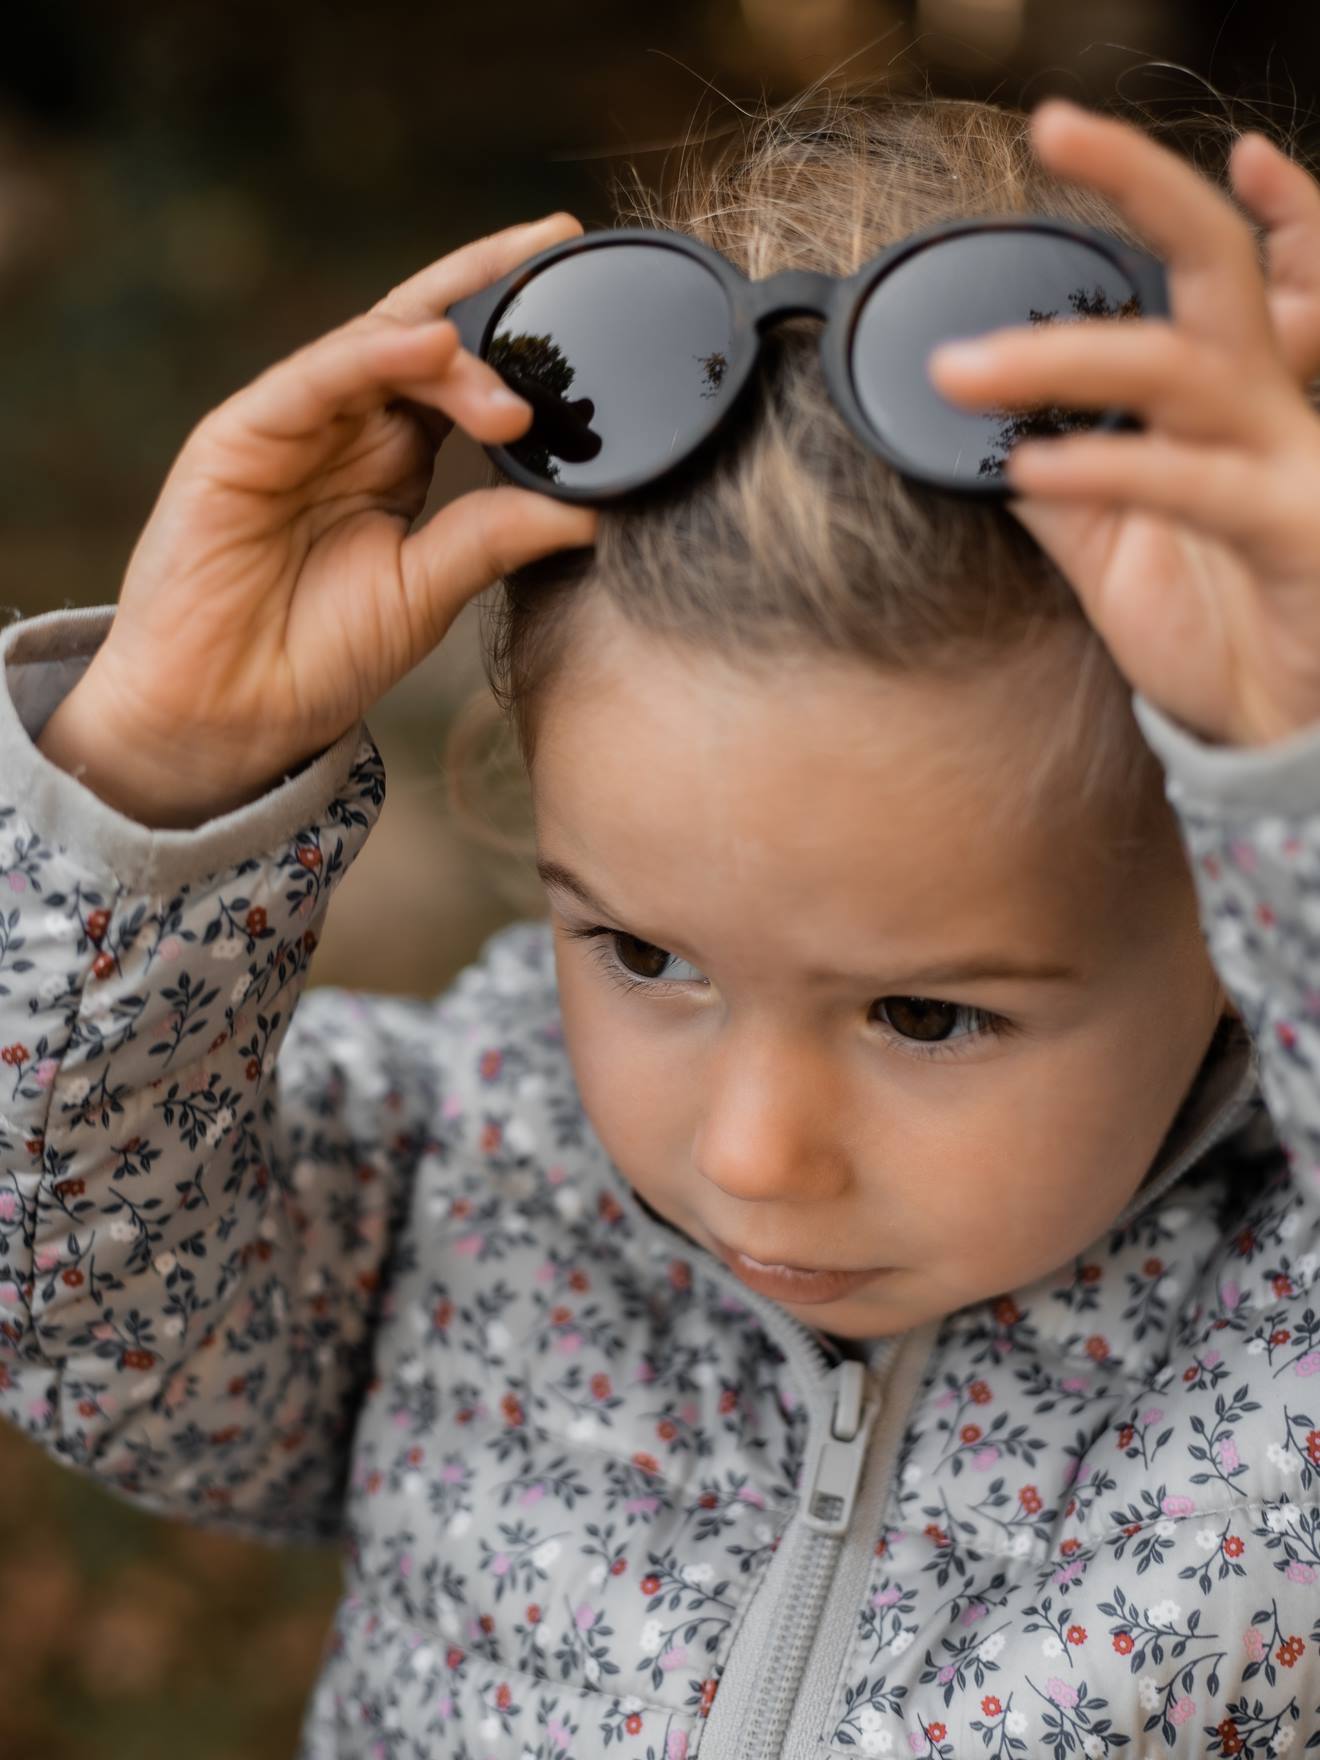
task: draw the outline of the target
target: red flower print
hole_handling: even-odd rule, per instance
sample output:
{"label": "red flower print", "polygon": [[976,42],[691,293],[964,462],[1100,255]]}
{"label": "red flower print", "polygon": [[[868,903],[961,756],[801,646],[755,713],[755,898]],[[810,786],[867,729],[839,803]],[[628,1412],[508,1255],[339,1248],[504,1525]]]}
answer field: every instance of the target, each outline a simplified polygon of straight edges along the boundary
{"label": "red flower print", "polygon": [[622,1556],[614,1560],[610,1567],[610,1574],[617,1577],[626,1571],[627,1565],[626,1561]]}
{"label": "red flower print", "polygon": [[1081,1266],[1078,1275],[1080,1282],[1090,1285],[1097,1283],[1102,1279],[1103,1273],[1101,1266],[1092,1263]]}
{"label": "red flower print", "polygon": [[1223,1541],[1222,1549],[1225,1555],[1230,1558],[1236,1558],[1241,1556],[1244,1550],[1244,1542],[1238,1535],[1229,1534]]}
{"label": "red flower print", "polygon": [[491,1634],[494,1630],[494,1620],[492,1615],[484,1614],[479,1617],[479,1624],[483,1633],[487,1635]]}
{"label": "red flower print", "polygon": [[424,1451],[420,1446],[415,1446],[408,1450],[406,1457],[408,1464],[415,1467],[421,1464],[424,1457]]}
{"label": "red flower print", "polygon": [[719,1402],[719,1411],[722,1415],[726,1415],[737,1407],[738,1401],[738,1394],[734,1389],[726,1388],[721,1391]]}
{"label": "red flower print", "polygon": [[708,1678],[702,1682],[700,1704],[697,1712],[703,1718],[708,1716],[716,1695],[718,1684],[716,1680]]}
{"label": "red flower print", "polygon": [[62,1198],[74,1197],[83,1195],[85,1191],[85,1181],[81,1178],[66,1178],[57,1182],[55,1186],[55,1193]]}
{"label": "red flower print", "polygon": [[708,1491],[700,1495],[698,1502],[699,1507],[706,1509],[712,1509],[718,1507],[718,1498],[714,1492]]}
{"label": "red flower print", "polygon": [[1244,1230],[1236,1237],[1235,1245],[1239,1253],[1244,1256],[1248,1255],[1255,1249],[1256,1241],[1254,1231],[1248,1228]]}
{"label": "red flower print", "polygon": [[78,1288],[85,1280],[84,1273],[76,1267],[66,1269],[61,1274],[62,1281],[68,1286]]}
{"label": "red flower print", "polygon": [[963,1444],[972,1445],[981,1439],[982,1431],[978,1425],[969,1423],[962,1426],[960,1432],[960,1439]]}
{"label": "red flower print", "polygon": [[1290,1297],[1294,1292],[1291,1278],[1283,1273],[1275,1276],[1272,1280],[1273,1292],[1276,1298],[1283,1299]]}
{"label": "red flower print", "polygon": [[453,1317],[453,1306],[452,1301],[445,1299],[438,1301],[433,1310],[433,1323],[437,1328],[442,1330],[448,1327]]}
{"label": "red flower print", "polygon": [[999,1699],[993,1695],[986,1695],[981,1702],[981,1708],[983,1715],[993,1718],[1002,1715],[1002,1707]]}
{"label": "red flower print", "polygon": [[1283,1047],[1290,1050],[1295,1046],[1297,1037],[1295,1029],[1288,1022],[1278,1022],[1275,1029],[1277,1038]]}
{"label": "red flower print", "polygon": [[1276,1660],[1282,1665],[1290,1668],[1295,1665],[1304,1652],[1305,1646],[1303,1639],[1299,1636],[1293,1635],[1286,1639],[1276,1652]]}
{"label": "red flower print", "polygon": [[1198,1365],[1194,1364],[1188,1366],[1183,1373],[1183,1381],[1189,1383],[1196,1379],[1199,1372]]}
{"label": "red flower print", "polygon": [[1267,904],[1263,902],[1256,905],[1255,913],[1256,919],[1262,926],[1269,927],[1276,923],[1275,914]]}
{"label": "red flower print", "polygon": [[1126,1424],[1120,1428],[1117,1439],[1117,1446],[1125,1450],[1131,1446],[1135,1438],[1135,1428],[1130,1424]]}
{"label": "red flower print", "polygon": [[605,1372],[597,1372],[590,1377],[590,1390],[593,1397],[597,1399],[605,1399],[609,1397],[612,1391],[610,1377]]}
{"label": "red flower print", "polygon": [[262,907],[256,906],[249,909],[244,920],[248,934],[254,936],[263,933],[267,927],[267,911]]}
{"label": "red flower print", "polygon": [[135,1369],[150,1369],[156,1361],[154,1354],[148,1351],[139,1349],[132,1349],[124,1351],[120,1366]]}
{"label": "red flower print", "polygon": [[949,1536],[938,1524],[932,1523],[926,1526],[924,1530],[925,1535],[940,1546],[947,1546],[949,1542]]}
{"label": "red flower print", "polygon": [[94,977],[101,979],[108,977],[115,969],[114,956],[107,952],[100,952],[92,964],[91,970]]}
{"label": "red flower print", "polygon": [[1271,1346],[1279,1347],[1288,1343],[1291,1337],[1290,1329],[1284,1328],[1278,1328],[1271,1333],[1269,1341]]}
{"label": "red flower print", "polygon": [[497,1077],[502,1066],[503,1059],[501,1051],[497,1048],[489,1048],[482,1053],[479,1063],[479,1071],[483,1080],[490,1081]]}
{"label": "red flower print", "polygon": [[598,1202],[598,1211],[601,1218],[608,1223],[613,1224],[622,1219],[623,1212],[621,1207],[611,1194],[604,1192],[600,1195]]}
{"label": "red flower print", "polygon": [[524,1413],[523,1408],[516,1396],[511,1393],[506,1393],[501,1400],[501,1408],[509,1425],[521,1425],[524,1421]]}
{"label": "red flower print", "polygon": [[526,1613],[526,1617],[529,1624],[536,1624],[540,1622],[542,1615],[542,1610],[538,1604],[529,1604]]}
{"label": "red flower print", "polygon": [[688,1261],[681,1259],[675,1259],[670,1262],[669,1269],[669,1276],[672,1286],[680,1290],[689,1288],[691,1284],[691,1268]]}
{"label": "red flower print", "polygon": [[1112,1642],[1114,1650],[1121,1655],[1127,1655],[1131,1653],[1134,1647],[1134,1640],[1130,1632],[1123,1629],[1113,1634]]}
{"label": "red flower print", "polygon": [[655,1595],[660,1589],[660,1579],[653,1574],[649,1574],[642,1579],[640,1585],[641,1592],[648,1597]]}
{"label": "red flower print", "polygon": [[1218,1725],[1218,1734],[1224,1756],[1234,1756],[1240,1753],[1243,1745],[1234,1720],[1227,1717]]}
{"label": "red flower print", "polygon": [[573,1269],[568,1278],[569,1287],[576,1293],[586,1292],[590,1287],[590,1282],[586,1273],[579,1269]]}
{"label": "red flower print", "polygon": [[1087,1635],[1086,1629],[1080,1625],[1074,1624],[1069,1627],[1066,1634],[1067,1643],[1075,1647],[1080,1646],[1085,1643]]}
{"label": "red flower print", "polygon": [[628,1734],[635,1736],[641,1733],[642,1727],[642,1717],[635,1712],[628,1715],[625,1721],[625,1727]]}
{"label": "red flower print", "polygon": [[1062,1556],[1067,1557],[1071,1556],[1080,1549],[1080,1541],[1074,1538],[1071,1538],[1062,1542],[1059,1549]]}
{"label": "red flower print", "polygon": [[1143,1263],[1143,1271],[1146,1276],[1154,1278],[1158,1277],[1163,1273],[1164,1267],[1163,1261],[1157,1257],[1150,1257]]}
{"label": "red flower print", "polygon": [[568,1323],[572,1318],[572,1311],[568,1306],[558,1305],[551,1310],[550,1319],[552,1324],[559,1326]]}
{"label": "red flower print", "polygon": [[880,1557],[884,1557],[887,1552],[887,1539],[883,1537],[875,1543],[875,1556]]}
{"label": "red flower print", "polygon": [[1093,1335],[1087,1339],[1085,1348],[1088,1355],[1097,1362],[1102,1362],[1108,1359],[1110,1351],[1107,1341],[1102,1335]]}
{"label": "red flower print", "polygon": [[496,1703],[499,1709],[507,1709],[512,1699],[511,1691],[507,1684],[501,1683],[496,1692]]}
{"label": "red flower print", "polygon": [[296,851],[296,859],[305,869],[314,870],[320,867],[322,863],[322,853],[318,846],[300,844]]}
{"label": "red flower print", "polygon": [[1141,1523],[1132,1523],[1124,1526],[1122,1532],[1129,1537],[1136,1535],[1140,1530]]}
{"label": "red flower print", "polygon": [[941,1742],[946,1738],[947,1733],[946,1726],[941,1722],[931,1722],[927,1727],[927,1733],[932,1741]]}
{"label": "red flower print", "polygon": [[657,1424],[657,1433],[663,1441],[671,1441],[677,1436],[678,1432],[677,1426],[672,1419],[664,1419]]}
{"label": "red flower print", "polygon": [[653,1456],[640,1450],[632,1456],[632,1463],[640,1469],[651,1474],[658,1475],[660,1471],[659,1464]]}
{"label": "red flower print", "polygon": [[1033,1515],[1040,1513],[1043,1506],[1041,1498],[1036,1488],[1031,1484],[1022,1488],[1019,1493],[1019,1502],[1026,1513]]}
{"label": "red flower print", "polygon": [[974,1380],[967,1389],[968,1396],[973,1403],[982,1404],[989,1403],[992,1398],[992,1393],[988,1384],[982,1380]]}
{"label": "red flower print", "polygon": [[11,1066],[20,1066],[29,1060],[30,1053],[27,1047],[19,1041],[0,1049],[0,1060]]}
{"label": "red flower print", "polygon": [[245,1076],[248,1081],[255,1081],[261,1073],[261,1064],[258,1058],[252,1057],[245,1063]]}
{"label": "red flower print", "polygon": [[483,1152],[489,1153],[498,1148],[502,1140],[502,1129],[499,1123],[495,1121],[488,1121],[485,1125],[481,1134],[480,1143]]}
{"label": "red flower print", "polygon": [[1021,1320],[1022,1316],[1021,1311],[1011,1296],[1005,1296],[996,1300],[993,1306],[994,1318],[999,1325],[1009,1327]]}
{"label": "red flower print", "polygon": [[464,1653],[460,1648],[451,1646],[447,1651],[446,1657],[447,1665],[452,1669],[456,1669],[464,1659]]}
{"label": "red flower print", "polygon": [[104,935],[109,923],[110,917],[109,911],[104,909],[95,909],[88,914],[86,925],[86,931],[89,939],[98,943]]}

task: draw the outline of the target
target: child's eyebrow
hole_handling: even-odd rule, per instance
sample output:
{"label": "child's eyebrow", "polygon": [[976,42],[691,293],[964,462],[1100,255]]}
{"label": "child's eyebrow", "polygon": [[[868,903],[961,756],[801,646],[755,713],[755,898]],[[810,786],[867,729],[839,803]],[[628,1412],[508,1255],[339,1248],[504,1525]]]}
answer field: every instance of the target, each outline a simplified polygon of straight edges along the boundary
{"label": "child's eyebrow", "polygon": [[[994,981],[1084,983],[1084,974],[1072,966],[1056,961],[1035,959],[992,953],[929,965],[885,981],[899,990],[924,984],[937,985]],[[537,870],[545,886],[568,892],[593,913],[622,922],[627,919],[599,898],[581,878],[562,864],[550,859],[537,859]],[[859,974],[817,967],[806,974],[809,979],[821,982],[856,982]]]}

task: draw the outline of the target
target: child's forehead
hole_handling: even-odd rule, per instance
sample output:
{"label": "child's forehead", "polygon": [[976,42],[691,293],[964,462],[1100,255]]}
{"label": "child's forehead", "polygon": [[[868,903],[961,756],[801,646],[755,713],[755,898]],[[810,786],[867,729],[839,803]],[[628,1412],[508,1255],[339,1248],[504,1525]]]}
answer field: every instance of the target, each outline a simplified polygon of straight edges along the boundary
{"label": "child's forehead", "polygon": [[1006,931],[1048,922],[1057,930],[1121,902],[1105,896],[1109,870],[1086,859],[1104,830],[1071,824],[1062,836],[1048,791],[1033,800],[1029,784],[1052,723],[1049,668],[1038,664],[966,681],[887,675],[842,657],[789,655],[734,662],[705,646],[686,646],[593,612],[592,640],[577,639],[542,708],[533,778],[540,842],[571,867],[590,866],[602,892],[607,874],[632,895],[667,876],[671,887],[700,888],[712,909],[736,907],[748,888],[784,912],[828,899],[834,913],[874,921],[877,900],[886,897],[905,918],[998,920]]}

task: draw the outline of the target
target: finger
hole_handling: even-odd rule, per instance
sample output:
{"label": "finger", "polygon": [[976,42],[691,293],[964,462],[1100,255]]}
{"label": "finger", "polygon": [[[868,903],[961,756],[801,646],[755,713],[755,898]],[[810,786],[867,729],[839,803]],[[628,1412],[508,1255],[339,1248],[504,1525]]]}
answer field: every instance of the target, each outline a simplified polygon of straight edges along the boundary
{"label": "finger", "polygon": [[1038,108],[1032,118],[1032,141],[1045,167],[1060,178],[1085,184],[1107,196],[1167,265],[1171,305],[1176,319],[1227,345],[1270,347],[1272,335],[1263,281],[1251,229],[1226,196],[1188,162],[1132,124],[1053,99]]}
{"label": "finger", "polygon": [[329,431],[337,418],[360,416],[383,406],[401,392],[438,408],[482,441],[506,441],[525,431],[531,419],[530,405],[507,389],[491,369],[459,347],[456,327],[448,320],[412,327],[387,323],[353,323],[274,365],[207,418],[213,434],[225,435],[235,428],[265,440],[295,442]]}
{"label": "finger", "polygon": [[1019,444],[1010,454],[1004,469],[1012,490],[1028,496],[1059,497],[1092,504],[1117,504],[1172,516],[1232,540],[1252,539],[1277,519],[1268,468],[1256,464],[1238,448],[1192,445],[1160,435],[1084,435]]}
{"label": "finger", "polygon": [[1072,320],[1035,329],[1016,327],[964,342],[941,345],[930,357],[931,379],[951,400],[974,408],[1055,405],[1082,410],[1121,408],[1141,412],[1152,425],[1187,438],[1235,439],[1240,443],[1264,442],[1271,436],[1275,410],[1269,391],[1274,361],[1243,361],[1160,320],[1100,320]]}
{"label": "finger", "polygon": [[1229,158],[1229,176],[1238,200],[1266,231],[1267,299],[1280,349],[1295,378],[1305,384],[1320,373],[1320,183],[1265,135],[1253,132],[1242,135]]}
{"label": "finger", "polygon": [[490,285],[519,264],[556,243],[582,234],[584,227],[571,213],[557,212],[534,222],[516,225],[464,245],[422,269],[388,292],[370,311],[411,324],[442,316],[451,304]]}
{"label": "finger", "polygon": [[560,502],[537,492],[509,486],[473,490],[442,506],[426,524],[403,541],[400,552],[400,577],[412,619],[410,626],[421,629],[428,647],[440,638],[466,601],[512,570],[555,550],[593,544],[600,516],[596,509]]}

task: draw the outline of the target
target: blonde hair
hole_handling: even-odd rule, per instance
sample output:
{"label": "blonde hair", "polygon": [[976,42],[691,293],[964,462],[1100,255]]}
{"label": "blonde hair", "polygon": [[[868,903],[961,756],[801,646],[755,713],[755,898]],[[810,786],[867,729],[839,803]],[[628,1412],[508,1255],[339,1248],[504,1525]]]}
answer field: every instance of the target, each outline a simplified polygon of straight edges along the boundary
{"label": "blonde hair", "polygon": [[[594,548],[558,553],[517,571],[482,602],[483,656],[492,695],[511,725],[527,772],[534,762],[538,703],[558,667],[571,664],[573,611],[589,595],[601,595],[636,627],[747,662],[786,653],[844,657],[900,673],[962,679],[1046,639],[1055,675],[1048,700],[1069,711],[1039,741],[1039,756],[1002,793],[1022,805],[1049,795],[1051,809],[1102,807],[1107,854],[1140,857],[1175,835],[1160,767],[1131,715],[1131,691],[1061,572],[1004,507],[943,494],[904,478],[859,443],[829,400],[818,361],[816,321],[795,317],[766,334],[749,417],[719,442],[695,478],[634,505],[603,508]],[[669,195],[617,185],[615,223],[674,228],[710,243],[753,278],[796,267],[848,274],[892,241],[944,217],[1019,212],[1073,217],[1140,244],[1122,217],[1100,197],[1047,175],[1032,152],[1026,112],[980,102],[904,95],[813,90],[777,107],[762,106],[711,161],[686,148]],[[1206,138],[1231,146],[1232,133],[1219,125]]]}

